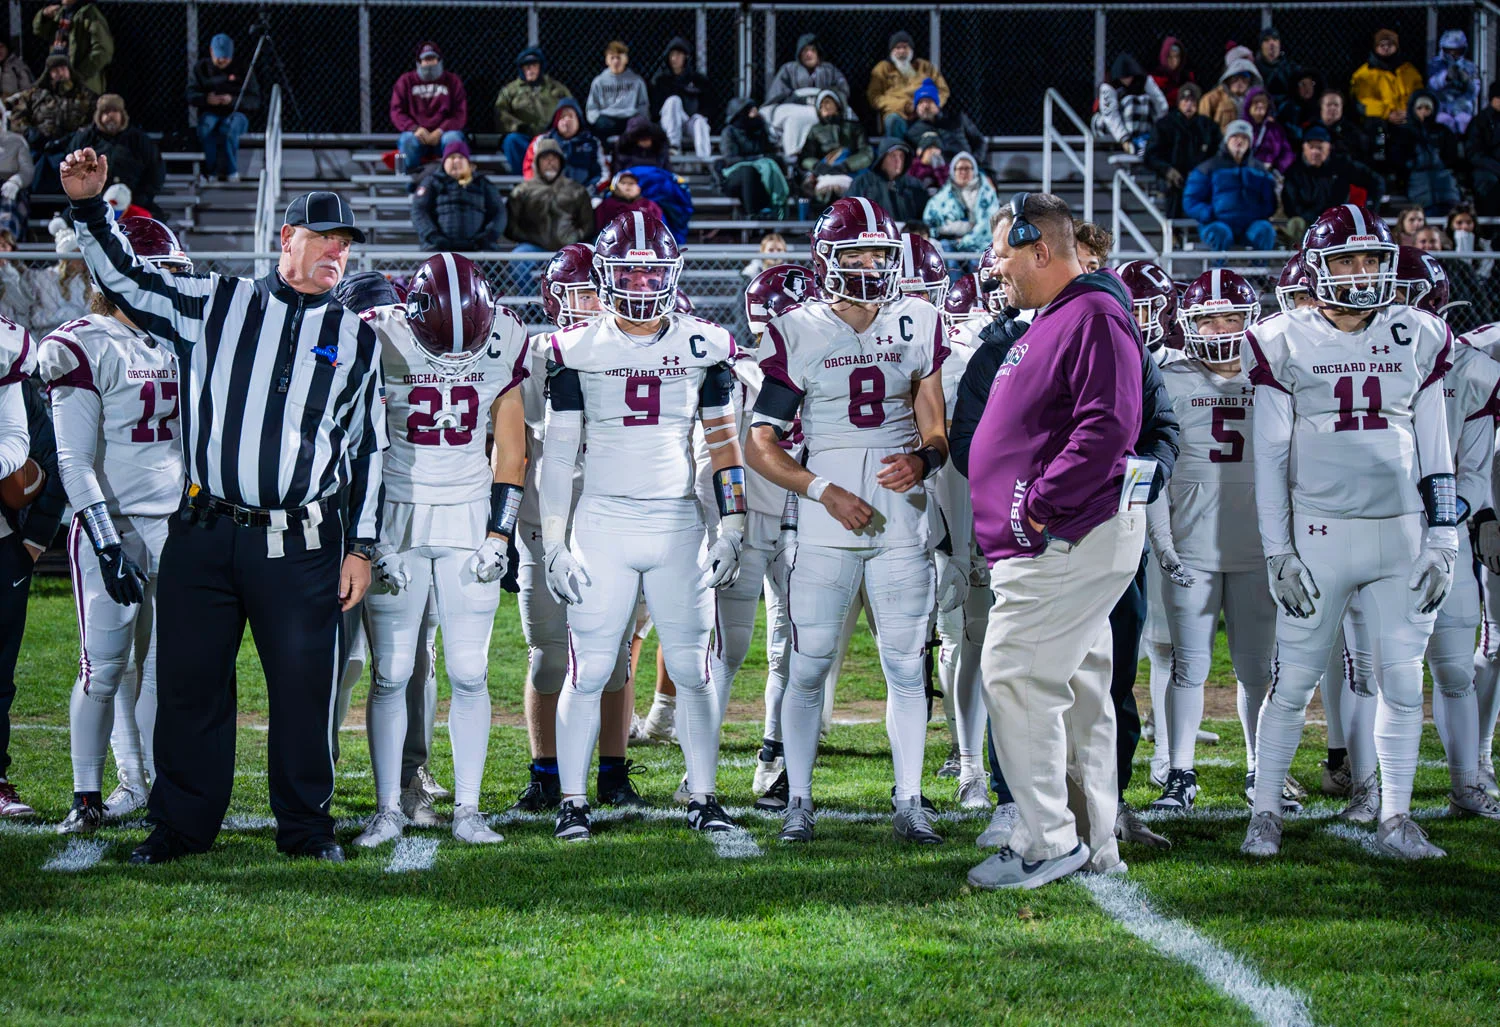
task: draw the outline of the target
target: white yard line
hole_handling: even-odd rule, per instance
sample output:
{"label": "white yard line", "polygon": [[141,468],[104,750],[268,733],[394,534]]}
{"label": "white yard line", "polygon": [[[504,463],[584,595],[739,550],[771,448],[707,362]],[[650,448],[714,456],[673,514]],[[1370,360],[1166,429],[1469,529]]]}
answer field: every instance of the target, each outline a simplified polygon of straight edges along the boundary
{"label": "white yard line", "polygon": [[726,832],[709,833],[709,838],[718,856],[727,859],[736,859],[753,858],[762,855],[762,851],[750,833],[742,828],[735,828]]}
{"label": "white yard line", "polygon": [[1210,985],[1223,994],[1247,1007],[1258,1022],[1277,1027],[1313,1027],[1305,998],[1292,989],[1270,983],[1245,962],[1184,922],[1158,913],[1150,905],[1144,892],[1130,881],[1107,875],[1077,875],[1073,878],[1089,890],[1100,907],[1126,929],[1161,953],[1195,968]]}
{"label": "white yard line", "polygon": [[423,871],[432,869],[440,843],[438,838],[415,836],[404,836],[397,840],[385,869],[386,873],[399,873]]}
{"label": "white yard line", "polygon": [[98,864],[109,845],[109,841],[95,838],[75,838],[69,840],[65,849],[43,864],[42,869],[46,871],[68,872],[73,873],[84,871]]}

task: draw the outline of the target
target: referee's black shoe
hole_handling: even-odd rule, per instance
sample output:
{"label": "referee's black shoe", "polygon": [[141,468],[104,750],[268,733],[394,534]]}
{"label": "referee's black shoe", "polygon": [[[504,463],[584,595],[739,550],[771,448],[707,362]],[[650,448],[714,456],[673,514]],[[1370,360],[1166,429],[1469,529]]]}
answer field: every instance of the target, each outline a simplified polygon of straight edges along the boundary
{"label": "referee's black shoe", "polygon": [[336,841],[326,840],[310,842],[297,852],[290,854],[294,856],[335,863],[342,863],[346,861],[343,849]]}
{"label": "referee's black shoe", "polygon": [[129,865],[153,865],[171,862],[190,854],[190,851],[177,835],[164,826],[158,825],[145,841],[134,849],[128,859]]}

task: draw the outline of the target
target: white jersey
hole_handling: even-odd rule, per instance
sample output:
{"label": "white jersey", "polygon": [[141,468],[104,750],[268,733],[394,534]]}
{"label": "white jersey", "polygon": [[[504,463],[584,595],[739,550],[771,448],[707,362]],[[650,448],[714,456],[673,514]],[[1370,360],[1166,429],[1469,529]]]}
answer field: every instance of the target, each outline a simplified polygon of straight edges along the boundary
{"label": "white jersey", "polygon": [[[24,328],[0,316],[0,398],[0,441],[5,441],[7,448],[3,454],[5,471],[16,468],[25,462],[27,455],[25,448],[30,442],[24,400],[20,393],[21,383],[35,371],[37,362],[37,349]],[[7,519],[0,516],[0,539],[13,533]]]}
{"label": "white jersey", "polygon": [[1188,567],[1213,572],[1259,571],[1264,561],[1255,519],[1252,413],[1254,388],[1244,371],[1226,379],[1195,358],[1180,358],[1162,366],[1162,376],[1180,426],[1179,451],[1167,488],[1173,543],[1179,557]]}
{"label": "white jersey", "polygon": [[[1476,512],[1490,505],[1490,466],[1494,452],[1494,424],[1500,408],[1500,363],[1465,341],[1461,336],[1450,352],[1452,364],[1443,381],[1446,417],[1450,443],[1455,453],[1455,469],[1458,479],[1458,493]],[[1469,422],[1481,422],[1472,427]]]}
{"label": "white jersey", "polygon": [[110,316],[92,314],[61,326],[43,339],[38,356],[41,377],[50,389],[60,471],[70,503],[78,511],[103,501],[111,516],[166,517],[178,509],[183,494],[185,477],[179,416],[178,362],[170,347]]}
{"label": "white jersey", "polygon": [[527,338],[518,317],[506,307],[496,307],[493,329],[484,356],[459,378],[447,377],[431,363],[409,328],[402,305],[373,306],[361,315],[379,334],[386,393],[386,413],[390,445],[384,454],[383,477],[387,502],[427,505],[459,505],[489,499],[493,479],[485,444],[491,429],[491,407],[497,398],[526,379]]}
{"label": "white jersey", "polygon": [[[584,421],[583,496],[633,500],[693,500],[696,470],[692,450],[692,435],[701,407],[730,406],[732,389],[724,380],[737,351],[731,333],[719,325],[688,315],[670,314],[656,336],[634,337],[622,331],[613,317],[599,318],[549,335],[551,404],[559,410],[559,381],[568,372],[575,372]],[[706,395],[722,386],[723,395]]]}
{"label": "white jersey", "polygon": [[1476,328],[1460,337],[1461,341],[1479,350],[1491,358],[1500,361],[1500,322],[1494,322]]}
{"label": "white jersey", "polygon": [[876,510],[875,520],[858,534],[842,527],[820,503],[802,503],[799,514],[799,541],[817,545],[860,548],[927,545],[929,536],[928,491],[920,486],[901,494],[882,487],[875,481],[886,455],[912,452],[921,443],[913,409],[917,382],[941,370],[949,349],[938,309],[922,299],[904,298],[880,307],[869,329],[857,334],[821,300],[790,308],[769,323],[765,337],[773,348],[760,362],[767,378],[785,387],[769,401],[763,391],[754,420],[788,432],[796,410],[780,409],[790,392],[801,412],[801,426],[808,453],[806,469],[862,498]]}
{"label": "white jersey", "polygon": [[950,423],[956,403],[957,390],[972,355],[981,344],[979,333],[985,325],[965,322],[947,330],[947,341],[948,353],[942,364],[941,372],[946,414]]}
{"label": "white jersey", "polygon": [[1291,395],[1294,415],[1290,469],[1292,510],[1338,518],[1385,518],[1424,511],[1418,487],[1420,469],[1412,413],[1418,393],[1441,380],[1449,365],[1452,335],[1438,317],[1408,306],[1394,305],[1378,310],[1361,330],[1350,333],[1335,329],[1314,307],[1273,315],[1250,329],[1245,348],[1246,370],[1253,384],[1272,387]]}
{"label": "white jersey", "polygon": [[[752,419],[749,415],[754,408],[764,382],[764,372],[760,365],[761,351],[740,350],[734,365],[737,387],[735,391],[735,410],[740,428],[740,442],[743,450],[747,446]],[[778,522],[784,512],[787,490],[773,484],[747,465],[745,469],[747,506],[751,513],[776,518]],[[799,432],[794,432],[782,442],[783,448],[792,449],[800,442]]]}

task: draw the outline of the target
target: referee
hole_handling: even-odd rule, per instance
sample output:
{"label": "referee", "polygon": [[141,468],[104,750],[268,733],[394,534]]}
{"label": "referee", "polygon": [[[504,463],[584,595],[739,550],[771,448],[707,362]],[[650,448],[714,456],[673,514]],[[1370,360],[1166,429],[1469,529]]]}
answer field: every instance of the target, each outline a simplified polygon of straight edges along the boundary
{"label": "referee", "polygon": [[232,794],[236,732],[235,661],[247,621],[258,646],[269,697],[269,787],[280,852],[342,862],[328,808],[334,788],[332,711],[344,652],[340,614],[360,601],[370,582],[370,553],[379,533],[385,427],[379,346],[374,330],[332,298],[353,242],[364,242],[347,202],[331,192],[312,192],[294,199],[286,210],[277,269],[262,279],[164,273],[136,257],[99,196],[107,181],[107,159],[86,148],[69,154],[60,168],[81,250],[99,289],[141,328],[174,347],[179,361],[181,426],[187,474],[187,491],[162,552],[156,614],[159,705],[155,736],[156,779],[148,803],[155,830],[129,857],[133,864],[162,863],[211,848]]}

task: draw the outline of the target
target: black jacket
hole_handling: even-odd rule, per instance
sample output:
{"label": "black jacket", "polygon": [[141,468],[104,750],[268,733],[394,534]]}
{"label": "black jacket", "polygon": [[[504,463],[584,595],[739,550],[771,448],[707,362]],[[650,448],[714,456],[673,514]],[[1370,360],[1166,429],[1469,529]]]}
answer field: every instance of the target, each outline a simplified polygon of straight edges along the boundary
{"label": "black jacket", "polygon": [[1349,201],[1350,186],[1360,187],[1378,201],[1375,176],[1369,168],[1338,153],[1332,153],[1321,167],[1311,167],[1300,157],[1288,170],[1283,183],[1282,202],[1284,211],[1288,217],[1301,217],[1310,224],[1318,218],[1324,210]]}
{"label": "black jacket", "polygon": [[1486,105],[1471,119],[1466,136],[1466,151],[1468,159],[1473,168],[1485,170],[1496,175],[1500,175],[1500,113]]}
{"label": "black jacket", "polygon": [[67,151],[91,147],[99,154],[107,158],[110,184],[122,182],[130,188],[135,202],[151,207],[164,182],[165,167],[158,147],[138,126],[128,124],[119,134],[111,136],[100,131],[96,125],[91,124],[76,131],[65,146]]}
{"label": "black jacket", "polygon": [[[239,98],[239,112],[250,116],[261,108],[260,87],[255,77],[248,74],[242,62],[234,61],[225,69],[218,69],[209,58],[195,64],[187,91],[187,100],[190,105],[208,113],[227,115],[234,109],[234,98]],[[228,105],[211,106],[206,98],[211,94],[225,94],[233,97]]]}
{"label": "black jacket", "polygon": [[988,140],[969,117],[950,99],[950,103],[931,120],[920,120],[911,122],[904,138],[916,153],[921,137],[928,132],[937,133],[945,159],[952,160],[958,153],[966,151],[972,154],[982,168],[988,153]]}
{"label": "black jacket", "polygon": [[749,109],[757,104],[748,98],[742,97],[730,101],[726,111],[727,123],[721,134],[720,149],[726,166],[764,156],[776,156],[780,153],[778,145],[771,138],[766,120],[759,113],[752,119],[748,114]]}
{"label": "black jacket", "polygon": [[13,531],[20,535],[23,541],[44,550],[52,545],[68,502],[57,464],[57,450],[49,402],[37,377],[33,376],[20,383],[27,416],[30,441],[29,456],[45,471],[46,479],[41,494],[24,511],[16,512],[0,504],[0,511]]}
{"label": "black jacket", "polygon": [[[921,220],[928,198],[927,190],[922,182],[905,173],[911,161],[911,148],[904,142],[888,140],[878,150],[873,165],[855,175],[847,191],[846,196],[867,198],[885,210],[898,225]],[[888,178],[882,167],[884,156],[894,150],[906,156],[901,171],[893,178]]]}
{"label": "black jacket", "polygon": [[[668,98],[675,95],[680,96],[685,114],[690,117],[700,113],[711,122],[717,121],[717,102],[710,80],[694,70],[694,50],[683,37],[674,37],[663,52],[660,69],[652,79],[648,88],[651,118],[659,118],[662,106]],[[668,59],[672,50],[681,50],[689,57],[681,75],[673,75]]]}
{"label": "black jacket", "polygon": [[1220,129],[1213,120],[1201,115],[1196,115],[1189,119],[1178,110],[1174,109],[1156,122],[1143,157],[1147,166],[1161,176],[1173,167],[1185,177],[1194,168],[1217,153],[1222,140]]}
{"label": "black jacket", "polygon": [[1356,118],[1353,118],[1347,115],[1331,125],[1325,124],[1319,119],[1313,121],[1309,127],[1321,125],[1330,134],[1334,151],[1366,165],[1370,165],[1371,141],[1368,134]]}
{"label": "black jacket", "polygon": [[1279,60],[1273,63],[1267,62],[1258,51],[1253,60],[1262,78],[1264,87],[1271,95],[1273,112],[1276,106],[1295,92],[1295,86],[1302,69],[1283,52]]}
{"label": "black jacket", "polygon": [[495,248],[506,227],[506,208],[496,187],[483,175],[477,173],[466,187],[438,167],[427,175],[411,197],[411,216],[421,247],[435,251],[475,251]]}

